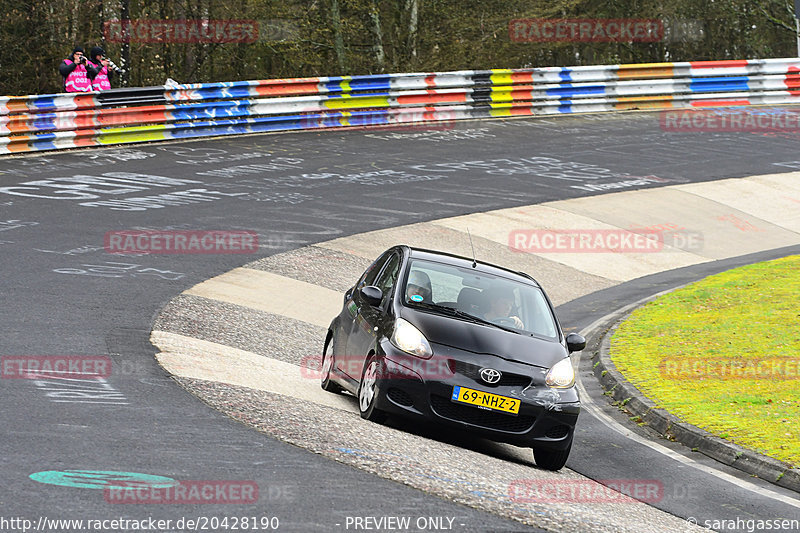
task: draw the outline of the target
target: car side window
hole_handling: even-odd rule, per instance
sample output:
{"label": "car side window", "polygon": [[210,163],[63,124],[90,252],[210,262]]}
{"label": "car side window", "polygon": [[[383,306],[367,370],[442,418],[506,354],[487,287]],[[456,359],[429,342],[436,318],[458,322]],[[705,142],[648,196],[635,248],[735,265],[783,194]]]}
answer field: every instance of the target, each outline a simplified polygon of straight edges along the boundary
{"label": "car side window", "polygon": [[357,288],[361,288],[367,286],[374,285],[377,277],[386,263],[394,254],[386,253],[373,262],[367,269],[362,276],[357,285]]}
{"label": "car side window", "polygon": [[397,280],[400,266],[400,256],[397,254],[393,254],[384,267],[375,284],[383,293],[382,304],[386,302]]}

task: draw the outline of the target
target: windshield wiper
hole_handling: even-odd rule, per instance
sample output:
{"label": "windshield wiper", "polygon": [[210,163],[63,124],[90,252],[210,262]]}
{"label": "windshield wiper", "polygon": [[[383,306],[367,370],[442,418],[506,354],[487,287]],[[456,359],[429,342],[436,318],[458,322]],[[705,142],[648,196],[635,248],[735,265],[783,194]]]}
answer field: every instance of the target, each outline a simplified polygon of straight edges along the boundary
{"label": "windshield wiper", "polygon": [[448,307],[440,306],[446,309],[451,309],[456,316],[462,317],[476,322],[482,324],[491,326],[507,331],[514,333],[520,334],[520,331],[506,326],[501,325],[478,316],[473,315],[465,312],[458,309]]}
{"label": "windshield wiper", "polygon": [[517,334],[521,334],[520,331],[498,324],[477,316],[465,312],[456,308],[423,302],[415,302],[415,305],[435,311],[444,311],[450,315],[485,325],[492,326],[499,329]]}

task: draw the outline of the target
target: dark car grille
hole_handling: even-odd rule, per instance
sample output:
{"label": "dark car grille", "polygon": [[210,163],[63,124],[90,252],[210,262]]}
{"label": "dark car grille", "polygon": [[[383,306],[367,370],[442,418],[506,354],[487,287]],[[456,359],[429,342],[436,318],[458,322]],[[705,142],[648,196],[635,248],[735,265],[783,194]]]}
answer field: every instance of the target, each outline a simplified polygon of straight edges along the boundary
{"label": "dark car grille", "polygon": [[557,425],[552,427],[546,432],[545,437],[555,439],[560,439],[566,437],[569,433],[571,427],[564,425]]}
{"label": "dark car grille", "polygon": [[476,381],[486,386],[508,386],[527,387],[531,381],[531,376],[503,372],[499,383],[490,385],[484,382],[480,376],[480,370],[484,367],[461,361],[454,361],[455,372]]}
{"label": "dark car grille", "polygon": [[400,405],[407,406],[413,406],[413,400],[409,394],[402,390],[397,388],[390,388],[387,393],[388,398],[392,401]]}
{"label": "dark car grille", "polygon": [[436,395],[431,395],[431,406],[436,413],[445,418],[494,430],[519,433],[529,430],[533,425],[535,418],[530,416],[513,416],[474,407],[454,403],[448,398]]}

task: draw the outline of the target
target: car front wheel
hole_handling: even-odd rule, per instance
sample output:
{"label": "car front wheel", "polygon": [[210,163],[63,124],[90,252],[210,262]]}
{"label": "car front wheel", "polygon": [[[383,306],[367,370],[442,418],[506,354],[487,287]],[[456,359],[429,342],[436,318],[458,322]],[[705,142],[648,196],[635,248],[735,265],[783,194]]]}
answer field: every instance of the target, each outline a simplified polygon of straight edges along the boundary
{"label": "car front wheel", "polygon": [[361,417],[372,422],[380,423],[384,421],[386,417],[386,413],[379,410],[375,407],[382,367],[380,362],[376,356],[372,355],[368,359],[363,371],[358,393],[359,408]]}
{"label": "car front wheel", "polygon": [[544,448],[533,448],[533,453],[536,464],[539,467],[546,470],[555,471],[560,470],[565,464],[571,451],[572,441],[571,438],[569,444],[566,449],[560,450],[556,450]]}

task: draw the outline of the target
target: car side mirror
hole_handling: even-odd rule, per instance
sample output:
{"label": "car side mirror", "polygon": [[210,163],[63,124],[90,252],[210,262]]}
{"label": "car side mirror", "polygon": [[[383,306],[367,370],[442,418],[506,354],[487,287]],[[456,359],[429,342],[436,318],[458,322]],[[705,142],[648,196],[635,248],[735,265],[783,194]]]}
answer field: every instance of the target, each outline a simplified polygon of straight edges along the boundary
{"label": "car side mirror", "polygon": [[375,286],[366,286],[358,290],[363,300],[369,305],[373,307],[379,306],[383,298],[383,293],[381,289]]}
{"label": "car side mirror", "polygon": [[567,346],[569,353],[577,352],[581,351],[585,348],[586,344],[586,339],[582,336],[576,333],[571,333],[566,336],[566,340]]}

